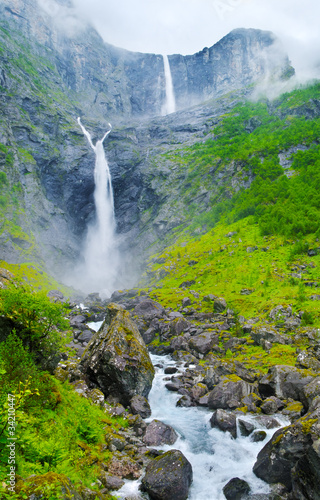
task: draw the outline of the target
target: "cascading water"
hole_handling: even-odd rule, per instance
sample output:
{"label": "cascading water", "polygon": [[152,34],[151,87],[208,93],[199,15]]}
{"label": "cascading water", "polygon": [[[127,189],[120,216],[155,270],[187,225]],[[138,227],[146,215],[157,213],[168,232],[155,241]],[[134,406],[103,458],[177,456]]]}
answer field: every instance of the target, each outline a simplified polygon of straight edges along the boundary
{"label": "cascading water", "polygon": [[[188,500],[226,500],[222,489],[233,477],[238,477],[247,481],[251,488],[251,494],[258,494],[268,493],[270,489],[268,484],[257,478],[251,470],[261,449],[272,436],[276,429],[267,429],[258,424],[266,433],[267,437],[263,442],[252,442],[249,437],[240,436],[233,440],[230,434],[211,427],[209,422],[212,412],[200,407],[181,408],[176,406],[176,402],[182,396],[174,392],[169,392],[165,387],[167,376],[162,369],[168,366],[176,366],[175,362],[168,357],[151,355],[152,361],[156,367],[163,366],[163,368],[156,368],[156,373],[149,399],[152,415],[146,422],[157,419],[173,427],[178,433],[180,437],[173,446],[160,446],[161,450],[177,449],[181,450],[193,467],[193,480],[189,493]],[[112,493],[120,500],[137,495],[139,491],[140,481],[128,482],[118,491]],[[242,419],[256,424],[255,417],[245,415]],[[289,425],[287,421],[281,416],[278,420],[282,426]]]}
{"label": "cascading water", "polygon": [[94,198],[96,213],[96,218],[95,223],[89,226],[83,254],[84,262],[84,266],[77,278],[77,283],[79,287],[87,292],[99,291],[108,296],[114,288],[118,272],[119,258],[115,234],[114,202],[111,176],[103,145],[104,141],[111,131],[111,124],[108,124],[110,128],[105,134],[102,139],[97,141],[95,145],[93,143],[89,133],[82,124],[80,118],[77,119],[78,123],[87,139],[96,156],[94,172],[95,189],[94,194]]}
{"label": "cascading water", "polygon": [[167,115],[176,111],[176,107],[174,91],[171,72],[168,57],[167,55],[163,55],[164,71],[165,76],[166,94],[166,99],[162,112],[163,115]]}

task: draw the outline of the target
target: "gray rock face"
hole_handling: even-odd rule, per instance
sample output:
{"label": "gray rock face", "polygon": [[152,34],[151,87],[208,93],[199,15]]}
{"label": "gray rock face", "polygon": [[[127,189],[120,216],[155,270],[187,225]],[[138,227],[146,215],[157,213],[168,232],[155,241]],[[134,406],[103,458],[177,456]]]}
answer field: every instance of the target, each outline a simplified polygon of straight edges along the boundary
{"label": "gray rock face", "polygon": [[192,480],[192,468],[189,462],[179,450],[172,450],[156,458],[147,466],[145,475],[142,479],[142,490],[147,492],[152,500],[187,500],[189,490]]}
{"label": "gray rock face", "polygon": [[105,396],[113,395],[118,397],[123,404],[129,405],[131,398],[138,394],[147,397],[151,387],[154,374],[154,369],[145,345],[137,328],[130,318],[129,314],[120,306],[113,303],[108,306],[106,319],[100,330],[94,335],[81,360],[83,369],[89,379],[100,387]]}
{"label": "gray rock face", "polygon": [[[59,278],[63,277],[62,265],[68,266],[78,258],[88,224],[95,220],[93,167],[95,154],[89,150],[76,122],[77,116],[82,115],[95,140],[104,133],[108,120],[120,126],[118,130],[113,129],[106,145],[115,194],[115,208],[118,233],[125,233],[127,238],[123,246],[128,250],[127,240],[135,241],[135,247],[144,258],[149,247],[182,222],[182,205],[179,201],[173,212],[167,197],[168,190],[163,178],[169,171],[166,162],[160,165],[156,176],[150,175],[153,165],[148,158],[153,156],[154,150],[188,141],[197,142],[217,118],[219,105],[223,114],[227,112],[225,102],[202,107],[199,111],[181,112],[141,125],[130,121],[142,118],[160,116],[165,97],[165,82],[162,55],[133,53],[106,44],[93,29],[75,19],[74,30],[66,30],[64,22],[56,24],[35,0],[4,0],[0,6],[0,15],[11,38],[1,31],[0,40],[3,51],[0,55],[1,98],[5,108],[0,126],[0,142],[7,147],[12,157],[8,171],[10,188],[19,184],[19,225],[25,234],[18,238],[10,233],[2,232],[0,240],[3,250],[2,257],[9,262],[19,262],[28,251],[34,259],[42,259]],[[178,106],[181,108],[247,85],[265,76],[272,66],[270,50],[274,43],[274,35],[258,30],[236,30],[212,47],[192,56],[169,56]],[[69,18],[73,13],[71,6],[65,1],[62,17]],[[239,165],[232,165],[229,174],[237,176]],[[17,45],[20,49],[22,64],[16,64]],[[204,205],[210,201],[208,192],[200,200]],[[283,56],[284,67],[288,67],[288,60]],[[235,95],[229,101],[234,104]],[[8,210],[8,219],[13,217]],[[125,122],[126,128],[120,128]]]}

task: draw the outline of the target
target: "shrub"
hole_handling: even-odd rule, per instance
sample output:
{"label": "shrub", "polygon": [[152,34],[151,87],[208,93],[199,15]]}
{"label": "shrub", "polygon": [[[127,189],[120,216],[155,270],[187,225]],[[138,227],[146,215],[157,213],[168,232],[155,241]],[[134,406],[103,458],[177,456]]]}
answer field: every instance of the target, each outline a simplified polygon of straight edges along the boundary
{"label": "shrub", "polygon": [[10,283],[7,288],[0,290],[0,314],[10,319],[14,323],[17,335],[28,349],[32,353],[40,352],[45,356],[54,353],[62,349],[65,343],[64,339],[59,330],[66,330],[70,323],[64,318],[65,310],[65,306],[51,301],[43,291],[37,292],[27,285],[20,286],[15,283]]}

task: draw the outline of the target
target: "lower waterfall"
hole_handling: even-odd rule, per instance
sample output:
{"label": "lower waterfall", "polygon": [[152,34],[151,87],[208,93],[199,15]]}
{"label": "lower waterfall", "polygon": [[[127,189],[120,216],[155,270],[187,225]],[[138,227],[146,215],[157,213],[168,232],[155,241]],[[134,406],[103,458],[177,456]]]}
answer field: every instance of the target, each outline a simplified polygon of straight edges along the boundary
{"label": "lower waterfall", "polygon": [[115,232],[114,202],[111,176],[103,145],[104,141],[111,131],[111,124],[109,124],[110,129],[105,134],[102,139],[97,141],[95,145],[93,143],[89,133],[82,124],[79,117],[78,122],[91,147],[95,153],[94,177],[95,185],[94,198],[96,213],[96,221],[89,226],[83,252],[83,264],[77,278],[77,286],[88,293],[98,291],[105,295],[110,295],[116,285],[119,266],[119,253],[117,247]]}

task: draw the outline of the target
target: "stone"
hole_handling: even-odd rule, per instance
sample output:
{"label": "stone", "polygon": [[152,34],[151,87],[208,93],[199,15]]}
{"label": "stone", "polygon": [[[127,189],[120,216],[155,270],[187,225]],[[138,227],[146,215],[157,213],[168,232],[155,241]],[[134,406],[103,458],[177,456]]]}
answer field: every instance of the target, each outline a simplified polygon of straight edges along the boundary
{"label": "stone", "polygon": [[77,338],[78,341],[82,343],[89,343],[92,338],[95,332],[94,332],[91,330],[87,329],[83,331],[82,332]]}
{"label": "stone", "polygon": [[191,484],[193,475],[192,470],[192,466],[182,453],[177,450],[171,450],[156,458],[147,465],[145,475],[142,479],[141,487],[142,491],[146,491],[152,500],[185,500],[188,498],[189,488]]}
{"label": "stone", "polygon": [[223,492],[227,500],[239,500],[244,499],[245,495],[249,495],[251,489],[247,482],[239,478],[232,478],[223,488]]}
{"label": "stone", "polygon": [[212,332],[206,332],[199,335],[192,337],[189,341],[189,348],[201,354],[206,354],[212,350],[213,346],[219,342],[219,338],[218,335]]}
{"label": "stone", "polygon": [[242,399],[246,396],[253,392],[256,392],[256,387],[240,379],[234,381],[232,380],[225,380],[221,382],[210,392],[208,400],[208,407],[211,409],[232,409],[240,407]]}
{"label": "stone", "polygon": [[251,435],[255,428],[253,424],[244,420],[240,419],[239,418],[238,422],[240,433],[243,436],[247,437],[250,435]]}
{"label": "stone", "polygon": [[216,298],[214,301],[214,312],[217,313],[221,313],[225,312],[227,308],[227,304],[224,298]]}
{"label": "stone", "polygon": [[151,409],[147,399],[143,396],[139,395],[136,395],[131,399],[130,404],[130,408],[132,412],[134,415],[138,414],[143,418],[147,418],[151,416]]}
{"label": "stone", "polygon": [[236,418],[235,414],[224,410],[219,409],[215,411],[210,419],[210,423],[212,428],[217,428],[224,432],[229,432],[234,439],[237,437]]}
{"label": "stone", "polygon": [[120,398],[120,402],[125,405],[129,405],[132,397],[138,394],[147,397],[151,387],[154,374],[154,369],[148,352],[141,336],[136,326],[130,318],[129,313],[120,306],[115,304],[108,304],[106,319],[99,331],[94,335],[83,356],[80,363],[86,376],[101,389],[105,396],[115,395]]}
{"label": "stone", "polygon": [[175,431],[171,426],[167,425],[162,422],[158,420],[153,420],[147,427],[146,432],[143,439],[144,443],[149,446],[160,446],[166,444],[173,445],[178,437],[177,433]]}
{"label": "stone", "polygon": [[302,388],[314,379],[306,370],[300,370],[296,368],[284,365],[278,365],[270,368],[268,372],[259,382],[259,391],[263,397],[275,396],[279,398],[299,400]]}
{"label": "stone", "polygon": [[305,454],[298,461],[292,473],[292,497],[303,500],[320,500],[320,438],[307,448]]}
{"label": "stone", "polygon": [[313,378],[309,384],[305,384],[301,389],[300,394],[300,399],[306,409],[309,409],[313,401],[316,397],[320,396],[320,377],[315,377],[317,378]]}
{"label": "stone", "polygon": [[165,310],[162,305],[150,299],[146,299],[139,303],[135,308],[133,312],[134,315],[142,317],[145,321],[149,322],[155,318],[161,318],[165,316]]}
{"label": "stone", "polygon": [[267,434],[265,431],[261,430],[256,430],[251,434],[250,439],[253,442],[260,442],[265,440],[267,436]]}
{"label": "stone", "polygon": [[117,490],[121,488],[125,483],[122,479],[116,476],[113,476],[107,473],[105,473],[100,476],[100,480],[104,486],[107,490]]}
{"label": "stone", "polygon": [[187,297],[186,297],[182,299],[182,306],[183,308],[191,305],[192,303],[191,299]]}

